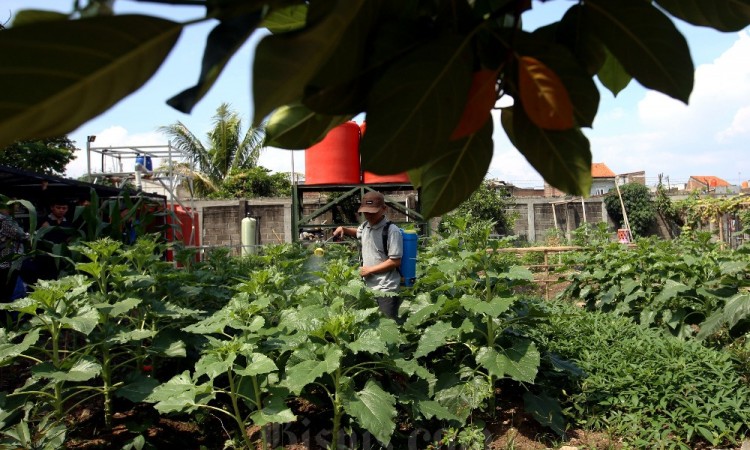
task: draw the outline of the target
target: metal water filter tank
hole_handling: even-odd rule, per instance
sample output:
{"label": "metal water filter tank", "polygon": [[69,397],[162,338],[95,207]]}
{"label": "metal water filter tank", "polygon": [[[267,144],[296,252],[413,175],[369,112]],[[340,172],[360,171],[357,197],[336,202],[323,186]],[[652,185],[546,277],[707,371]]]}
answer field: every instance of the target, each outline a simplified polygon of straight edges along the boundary
{"label": "metal water filter tank", "polygon": [[256,218],[246,217],[241,220],[241,256],[253,255],[257,253],[257,222]]}

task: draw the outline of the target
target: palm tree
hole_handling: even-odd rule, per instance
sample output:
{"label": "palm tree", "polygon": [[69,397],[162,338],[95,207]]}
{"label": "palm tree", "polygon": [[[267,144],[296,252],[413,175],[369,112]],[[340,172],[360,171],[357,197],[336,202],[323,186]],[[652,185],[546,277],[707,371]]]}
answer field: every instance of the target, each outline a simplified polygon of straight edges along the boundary
{"label": "palm tree", "polygon": [[176,149],[180,150],[189,160],[185,163],[178,164],[173,168],[177,171],[189,174],[193,178],[195,192],[199,197],[215,191],[232,171],[256,168],[265,139],[265,127],[249,128],[242,137],[242,120],[236,111],[231,110],[229,103],[223,103],[218,107],[213,119],[213,127],[208,133],[208,140],[205,145],[180,121],[168,126],[163,126],[158,129],[167,135]]}

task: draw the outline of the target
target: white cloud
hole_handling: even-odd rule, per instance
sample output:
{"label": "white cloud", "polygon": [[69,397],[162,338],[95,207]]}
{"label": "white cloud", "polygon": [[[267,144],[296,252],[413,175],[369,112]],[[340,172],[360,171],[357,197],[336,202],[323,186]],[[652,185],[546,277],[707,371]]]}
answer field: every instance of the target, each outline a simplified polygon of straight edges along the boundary
{"label": "white cloud", "polygon": [[721,143],[729,141],[737,137],[742,137],[745,135],[750,134],[750,106],[746,106],[737,111],[731,124],[729,127],[717,133],[716,138],[717,142]]}

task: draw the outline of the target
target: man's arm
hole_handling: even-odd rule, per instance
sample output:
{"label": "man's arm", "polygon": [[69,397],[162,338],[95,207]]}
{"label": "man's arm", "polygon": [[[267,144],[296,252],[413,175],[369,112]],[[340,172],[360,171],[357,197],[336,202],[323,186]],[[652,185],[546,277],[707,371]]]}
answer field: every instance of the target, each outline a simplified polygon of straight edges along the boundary
{"label": "man's arm", "polygon": [[334,230],[333,235],[335,237],[341,237],[345,236],[356,237],[357,233],[357,228],[339,226]]}
{"label": "man's arm", "polygon": [[376,265],[372,266],[364,266],[360,268],[360,276],[365,277],[372,274],[387,272],[396,269],[400,267],[401,258],[393,259],[389,258],[384,261]]}

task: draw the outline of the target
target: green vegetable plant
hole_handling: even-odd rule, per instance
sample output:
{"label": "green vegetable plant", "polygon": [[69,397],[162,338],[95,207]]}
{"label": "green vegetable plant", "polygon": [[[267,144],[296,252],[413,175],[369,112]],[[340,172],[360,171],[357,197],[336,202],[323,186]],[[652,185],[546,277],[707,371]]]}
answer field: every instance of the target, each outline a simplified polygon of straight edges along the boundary
{"label": "green vegetable plant", "polygon": [[463,425],[473,411],[494,411],[495,391],[499,380],[509,380],[533,386],[540,363],[540,353],[534,342],[519,331],[523,326],[544,318],[543,311],[529,307],[515,294],[515,290],[532,282],[532,274],[526,269],[510,264],[507,255],[494,251],[501,245],[500,241],[490,239],[490,225],[472,234],[478,238],[469,242],[465,239],[468,222],[458,221],[450,234],[425,251],[416,288],[421,292],[410,305],[405,329],[413,333],[417,344],[413,354],[425,367],[432,368],[437,378],[434,399]]}
{"label": "green vegetable plant", "polygon": [[561,302],[552,305],[550,320],[531,331],[546,351],[573,362],[581,371],[581,377],[557,378],[552,386],[558,391],[566,416],[579,426],[608,432],[624,438],[628,444],[638,448],[692,449],[699,448],[706,443],[715,448],[737,446],[746,434],[750,420],[750,389],[735,371],[729,353],[705,347],[697,340],[682,340],[634,324],[630,319],[596,311],[592,312]]}
{"label": "green vegetable plant", "polygon": [[[722,250],[704,233],[690,238],[662,241],[655,238],[639,239],[635,246],[628,247],[617,243],[593,246],[568,258],[567,269],[571,269],[569,279],[570,283],[562,295],[563,298],[584,302],[588,308],[617,313],[631,318],[642,325],[659,327],[676,336],[687,337],[694,336],[704,323],[713,331],[724,320],[714,314],[718,311],[742,302],[729,302],[733,297],[741,294],[748,284],[745,272],[750,262],[742,253]],[[710,316],[712,321],[705,322]]]}

